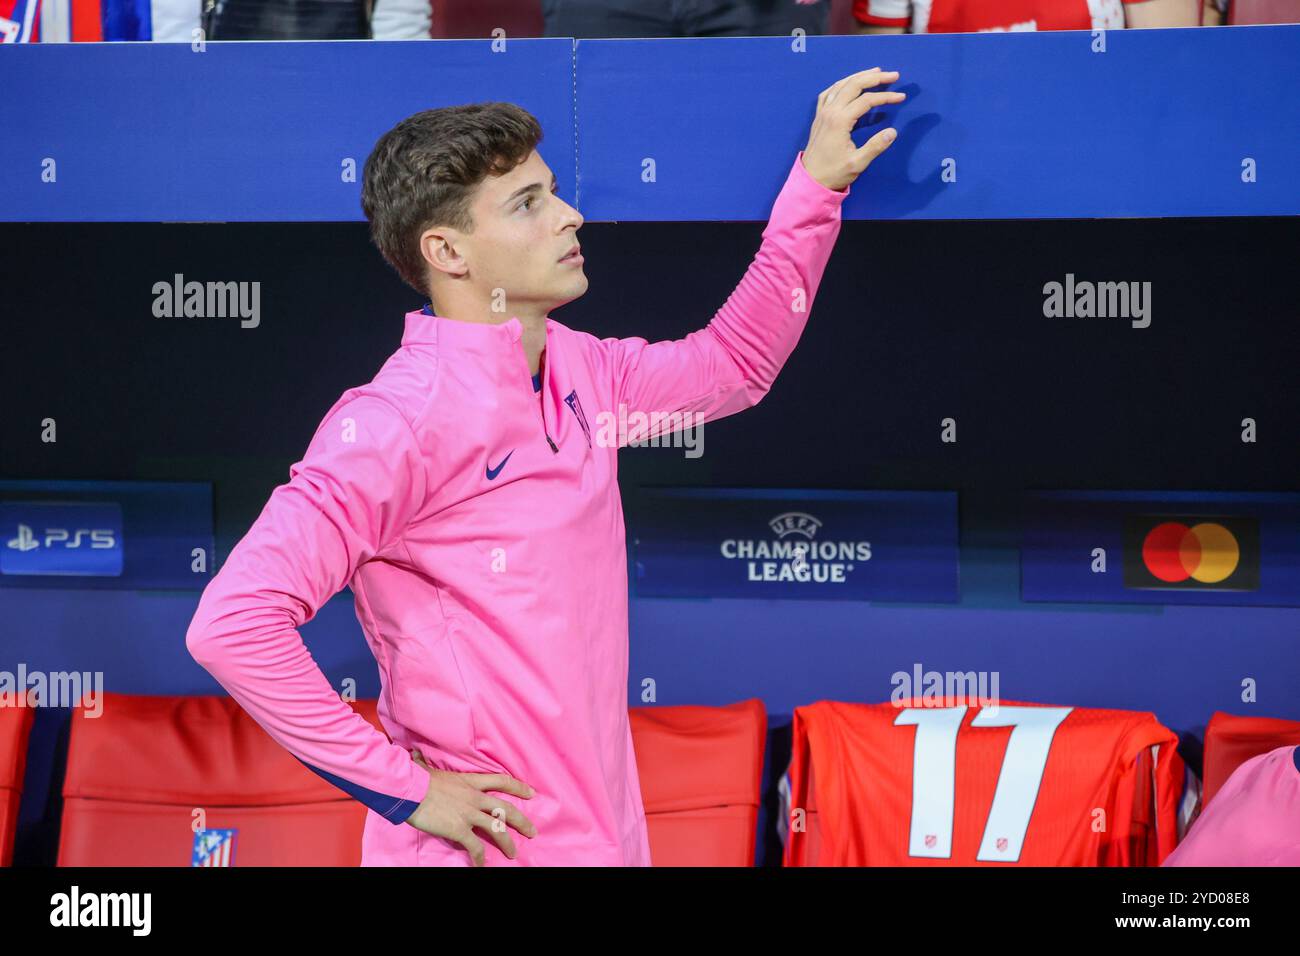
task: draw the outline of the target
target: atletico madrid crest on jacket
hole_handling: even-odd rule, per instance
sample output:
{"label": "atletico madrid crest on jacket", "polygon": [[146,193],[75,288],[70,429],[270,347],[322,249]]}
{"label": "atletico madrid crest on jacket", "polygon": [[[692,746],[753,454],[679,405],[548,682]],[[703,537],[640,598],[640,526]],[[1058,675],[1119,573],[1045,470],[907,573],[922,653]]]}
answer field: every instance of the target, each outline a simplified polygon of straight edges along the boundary
{"label": "atletico madrid crest on jacket", "polygon": [[583,429],[586,436],[589,447],[591,446],[591,436],[590,429],[575,389],[568,394],[564,400],[576,416]]}

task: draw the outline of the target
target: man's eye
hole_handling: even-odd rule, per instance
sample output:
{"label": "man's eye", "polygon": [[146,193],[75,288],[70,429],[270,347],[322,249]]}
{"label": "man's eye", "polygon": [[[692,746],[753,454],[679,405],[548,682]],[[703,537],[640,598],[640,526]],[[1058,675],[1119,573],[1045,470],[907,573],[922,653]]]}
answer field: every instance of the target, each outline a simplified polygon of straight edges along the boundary
{"label": "man's eye", "polygon": [[[518,208],[521,209],[532,208],[528,205],[535,201],[534,197],[530,196],[522,202]],[[552,195],[558,195],[558,187],[554,187],[550,190]]]}

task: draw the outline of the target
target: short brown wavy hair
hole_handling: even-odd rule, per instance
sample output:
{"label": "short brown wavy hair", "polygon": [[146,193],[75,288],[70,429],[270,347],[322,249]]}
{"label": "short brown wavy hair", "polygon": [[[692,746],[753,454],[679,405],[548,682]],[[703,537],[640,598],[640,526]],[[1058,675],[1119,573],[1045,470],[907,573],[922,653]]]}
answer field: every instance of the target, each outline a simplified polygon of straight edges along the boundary
{"label": "short brown wavy hair", "polygon": [[486,102],[421,111],[403,120],[379,139],[364,165],[361,204],[370,225],[371,239],[382,255],[406,283],[422,295],[431,297],[426,263],[419,249],[419,235],[433,226],[447,226],[469,234],[475,229],[470,210],[476,187],[489,175],[503,175],[525,161],[542,138],[542,128],[533,114],[510,102]]}

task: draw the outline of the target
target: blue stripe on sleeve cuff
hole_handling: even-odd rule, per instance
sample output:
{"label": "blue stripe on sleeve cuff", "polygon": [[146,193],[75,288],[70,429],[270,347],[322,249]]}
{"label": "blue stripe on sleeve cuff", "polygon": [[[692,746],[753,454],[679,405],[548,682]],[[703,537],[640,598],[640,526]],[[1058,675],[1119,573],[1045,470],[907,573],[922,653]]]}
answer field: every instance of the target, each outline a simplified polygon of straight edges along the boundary
{"label": "blue stripe on sleeve cuff", "polygon": [[394,824],[402,824],[419,807],[418,802],[377,792],[325,771],[302,760],[295,755],[295,759],[333,785]]}

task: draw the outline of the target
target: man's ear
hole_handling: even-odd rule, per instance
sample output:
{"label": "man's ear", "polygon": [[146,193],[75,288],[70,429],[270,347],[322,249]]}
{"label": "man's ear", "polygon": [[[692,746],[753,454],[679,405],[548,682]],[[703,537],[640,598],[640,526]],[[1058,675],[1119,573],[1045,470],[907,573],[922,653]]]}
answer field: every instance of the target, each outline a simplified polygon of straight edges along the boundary
{"label": "man's ear", "polygon": [[420,247],[421,253],[430,269],[454,276],[459,276],[466,273],[468,266],[460,252],[461,233],[446,226],[427,230],[420,236]]}

